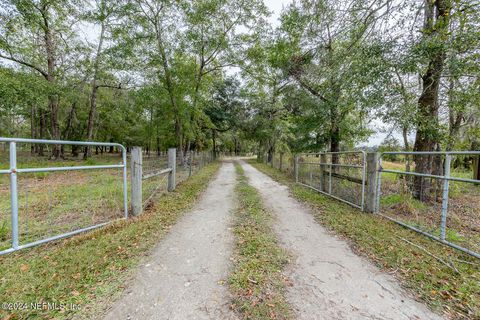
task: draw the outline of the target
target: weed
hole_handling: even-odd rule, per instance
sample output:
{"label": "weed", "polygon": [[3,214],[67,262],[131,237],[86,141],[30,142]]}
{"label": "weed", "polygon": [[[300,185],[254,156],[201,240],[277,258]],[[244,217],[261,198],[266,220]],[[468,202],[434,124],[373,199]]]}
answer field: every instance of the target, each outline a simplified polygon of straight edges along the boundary
{"label": "weed", "polygon": [[230,288],[234,295],[233,307],[246,319],[291,319],[292,313],[285,297],[285,280],[281,272],[288,261],[288,255],[285,250],[279,247],[271,226],[272,221],[270,214],[263,208],[261,199],[256,190],[248,184],[240,165],[236,164],[236,168],[239,179],[236,189],[239,199],[240,206],[236,213],[236,221],[234,230],[237,241],[234,259],[235,263],[234,270],[229,279]]}

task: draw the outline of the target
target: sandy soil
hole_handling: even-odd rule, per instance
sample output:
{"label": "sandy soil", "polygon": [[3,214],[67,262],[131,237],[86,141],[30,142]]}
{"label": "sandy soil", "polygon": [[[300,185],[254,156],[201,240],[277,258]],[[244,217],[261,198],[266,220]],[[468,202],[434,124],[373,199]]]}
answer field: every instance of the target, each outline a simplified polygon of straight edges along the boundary
{"label": "sandy soil", "polygon": [[288,290],[288,299],[294,308],[297,319],[441,319],[441,317],[433,313],[424,305],[416,301],[401,288],[393,277],[383,273],[365,259],[356,255],[348,246],[346,242],[330,234],[316,222],[307,209],[289,195],[288,188],[276,182],[246,163],[242,164],[249,181],[261,194],[266,206],[272,210],[276,218],[274,227],[281,243],[293,256],[294,260],[286,272],[292,283]]}
{"label": "sandy soil", "polygon": [[154,250],[150,259],[140,267],[133,283],[122,297],[114,305],[105,318],[114,320],[131,319],[236,319],[228,305],[231,298],[225,283],[230,269],[230,258],[233,248],[233,236],[231,229],[235,200],[234,196],[235,172],[233,163],[224,163],[217,177],[212,181],[192,212],[188,213],[173,227],[169,234]]}

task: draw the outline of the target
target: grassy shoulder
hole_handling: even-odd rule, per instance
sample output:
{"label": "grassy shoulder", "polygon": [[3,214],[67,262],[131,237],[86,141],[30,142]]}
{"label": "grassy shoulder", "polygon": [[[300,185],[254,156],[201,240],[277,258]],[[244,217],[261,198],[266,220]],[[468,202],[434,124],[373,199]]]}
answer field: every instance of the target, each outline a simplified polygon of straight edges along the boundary
{"label": "grassy shoulder", "polygon": [[[102,311],[109,302],[120,295],[133,270],[139,262],[166,233],[182,214],[192,206],[219,167],[219,163],[213,163],[205,168],[177,187],[176,191],[162,197],[142,216],[113,224],[105,228],[59,242],[25,250],[0,258],[0,313],[1,319],[55,319],[70,318],[74,315],[88,319]],[[32,309],[30,303],[39,303],[39,310]],[[17,307],[25,310],[6,310],[13,308],[13,303],[18,303]]]}
{"label": "grassy shoulder", "polygon": [[286,251],[279,247],[273,231],[271,227],[272,217],[264,208],[260,197],[255,189],[249,185],[240,165],[236,163],[236,169],[239,180],[235,190],[239,200],[239,208],[236,213],[236,220],[234,230],[236,238],[236,246],[234,256],[234,269],[229,278],[230,290],[234,295],[233,308],[245,319],[290,319],[293,315],[286,301],[285,294],[286,282],[282,272],[288,261],[288,255]]}
{"label": "grassy shoulder", "polygon": [[352,247],[356,252],[371,259],[376,265],[397,277],[403,285],[434,309],[454,319],[480,319],[480,262],[474,258],[436,242],[376,215],[364,213],[351,207],[308,188],[294,184],[293,180],[279,171],[264,164],[258,163],[254,160],[249,162],[254,166],[274,179],[289,186],[294,197],[310,206],[317,220],[329,229],[349,240]]}

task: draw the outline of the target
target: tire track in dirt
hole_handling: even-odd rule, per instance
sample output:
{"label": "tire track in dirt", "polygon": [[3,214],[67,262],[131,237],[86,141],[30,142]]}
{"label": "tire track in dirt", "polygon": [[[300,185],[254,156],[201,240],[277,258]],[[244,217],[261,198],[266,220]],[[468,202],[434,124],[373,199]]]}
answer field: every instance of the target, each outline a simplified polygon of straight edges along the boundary
{"label": "tire track in dirt", "polygon": [[330,234],[316,222],[307,209],[289,195],[288,187],[281,185],[246,163],[241,162],[251,185],[259,191],[266,206],[270,208],[276,217],[274,227],[281,243],[294,256],[294,260],[286,272],[293,284],[288,289],[287,298],[292,305],[298,319],[442,319],[424,305],[416,301],[401,288],[393,277],[383,273],[365,259],[356,255],[348,246],[346,242]]}
{"label": "tire track in dirt", "polygon": [[230,259],[233,249],[234,238],[231,229],[233,213],[235,206],[234,187],[236,178],[233,164],[226,162],[221,167],[217,177],[210,183],[206,191],[190,213],[186,214],[171,230],[168,236],[157,245],[148,261],[140,267],[132,284],[104,318],[113,320],[132,319],[236,319],[229,307],[231,299],[228,289],[224,283],[230,271]]}

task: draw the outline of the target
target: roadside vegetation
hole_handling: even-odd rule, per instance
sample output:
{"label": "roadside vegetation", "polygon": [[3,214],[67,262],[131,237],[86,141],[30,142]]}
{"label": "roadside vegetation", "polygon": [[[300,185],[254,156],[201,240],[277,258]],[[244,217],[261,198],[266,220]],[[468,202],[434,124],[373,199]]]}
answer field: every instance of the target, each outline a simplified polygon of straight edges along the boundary
{"label": "roadside vegetation", "polygon": [[267,165],[253,161],[249,161],[253,166],[280,182],[289,186],[294,197],[310,206],[317,221],[335,233],[346,238],[355,252],[367,257],[379,267],[401,280],[402,285],[411,291],[415,296],[424,301],[433,309],[443,313],[453,319],[480,319],[480,262],[476,259],[400,226],[380,216],[360,212],[360,211],[308,188],[295,184],[292,178],[288,177],[283,173]]}
{"label": "roadside vegetation", "polygon": [[[65,240],[18,252],[0,258],[0,301],[7,303],[20,303],[19,308],[26,302],[26,309],[9,311],[4,308],[0,309],[0,319],[59,319],[70,318],[74,315],[88,318],[97,317],[122,291],[133,270],[141,260],[168,231],[181,215],[193,205],[219,167],[219,163],[213,163],[179,185],[176,190],[161,197],[140,217],[118,222],[104,228]],[[32,310],[30,303],[46,303],[38,310]]]}
{"label": "roadside vegetation", "polygon": [[248,184],[247,179],[244,175],[242,167],[236,162],[235,166],[239,181],[235,189],[239,200],[239,208],[236,213],[236,220],[234,230],[236,238],[236,246],[234,256],[234,269],[229,279],[230,289],[234,296],[233,307],[244,319],[292,319],[292,312],[286,301],[285,294],[287,281],[282,272],[288,261],[289,257],[287,252],[279,247],[271,226],[273,217],[264,208],[260,197],[256,190]]}

